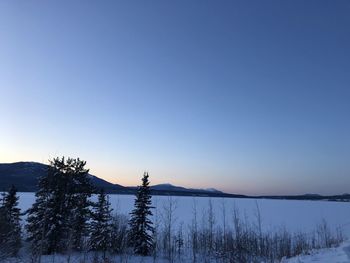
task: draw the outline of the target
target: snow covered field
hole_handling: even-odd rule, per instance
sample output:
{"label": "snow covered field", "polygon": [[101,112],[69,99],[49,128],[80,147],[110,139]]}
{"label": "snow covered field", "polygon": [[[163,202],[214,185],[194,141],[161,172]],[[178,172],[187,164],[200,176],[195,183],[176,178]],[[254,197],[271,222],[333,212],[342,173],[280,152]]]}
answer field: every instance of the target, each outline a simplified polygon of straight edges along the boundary
{"label": "snow covered field", "polygon": [[[256,219],[257,208],[256,203],[258,204],[262,220],[262,226],[265,231],[277,230],[282,227],[286,227],[287,230],[294,232],[300,231],[305,232],[313,231],[316,227],[324,219],[332,228],[341,227],[345,236],[350,237],[350,203],[342,202],[314,201],[276,200],[258,199],[207,198],[204,197],[171,197],[173,203],[175,204],[174,217],[175,224],[180,225],[181,223],[185,227],[191,224],[194,208],[196,207],[199,225],[202,220],[207,220],[207,213],[210,201],[212,202],[216,225],[224,224],[223,211],[226,210],[226,224],[229,226],[232,221],[232,211],[235,206],[238,209],[241,215],[253,223]],[[110,200],[112,208],[119,213],[127,215],[133,209],[134,195],[110,195]],[[160,217],[164,212],[164,206],[168,206],[170,197],[164,196],[154,196],[152,200],[155,207],[154,214]],[[20,207],[23,211],[27,209],[31,206],[35,199],[34,193],[19,193],[20,199]]]}
{"label": "snow covered field", "polygon": [[345,242],[340,246],[336,248],[324,249],[317,250],[312,253],[309,254],[311,255],[303,255],[288,259],[282,260],[282,262],[280,263],[350,263],[350,242],[348,241],[349,242]]}
{"label": "snow covered field", "polygon": [[[324,219],[333,231],[340,226],[345,237],[350,237],[350,203],[340,202],[314,201],[275,200],[261,199],[242,199],[220,198],[155,196],[152,198],[154,209],[153,221],[158,222],[158,226],[162,227],[164,216],[171,203],[173,208],[172,226],[175,233],[177,227],[181,225],[184,231],[189,230],[194,217],[195,211],[197,215],[197,221],[199,225],[204,225],[208,222],[209,212],[211,206],[214,216],[215,226],[219,226],[233,229],[233,210],[239,211],[240,217],[246,220],[254,226],[257,224],[257,213],[260,212],[262,222],[262,230],[265,232],[274,232],[284,228],[290,232],[312,233]],[[325,263],[331,263],[335,262],[350,263],[350,239],[347,240],[340,247],[313,251],[308,255],[302,255],[288,259],[282,259],[282,263],[308,263],[312,262]],[[110,195],[111,207],[119,214],[128,215],[133,208],[135,195]],[[35,201],[35,197],[34,193],[19,193],[19,205],[23,212],[30,208]],[[133,256],[128,256],[127,260],[120,258],[123,255],[115,255],[116,262],[153,262],[153,258],[141,258]],[[55,262],[66,262],[66,255],[57,255]],[[52,256],[43,256],[44,262],[48,261],[52,263]],[[78,254],[73,256],[78,263],[81,259],[82,255]],[[156,262],[169,262],[163,258],[159,257]],[[191,262],[190,258],[183,257],[182,262]],[[21,262],[26,262],[26,254]]]}

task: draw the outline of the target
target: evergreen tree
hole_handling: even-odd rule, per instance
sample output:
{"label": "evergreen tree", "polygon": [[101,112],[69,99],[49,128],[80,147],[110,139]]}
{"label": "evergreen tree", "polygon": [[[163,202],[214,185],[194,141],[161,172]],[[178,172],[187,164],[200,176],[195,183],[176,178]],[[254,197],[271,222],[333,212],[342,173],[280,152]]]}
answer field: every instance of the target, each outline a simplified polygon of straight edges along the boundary
{"label": "evergreen tree", "polygon": [[53,193],[51,193],[51,189],[53,184],[55,170],[51,165],[48,169],[47,175],[39,178],[38,190],[35,194],[36,200],[32,206],[27,212],[28,213],[26,229],[28,234],[27,239],[31,242],[32,250],[33,255],[41,255],[44,253],[50,253],[53,248],[52,241],[48,242],[50,238],[49,229],[53,229],[52,225],[55,220],[53,218]]}
{"label": "evergreen tree", "polygon": [[154,232],[153,224],[149,217],[152,216],[151,196],[148,179],[149,177],[148,173],[145,172],[142,179],[142,185],[138,187],[133,211],[131,213],[131,218],[129,222],[130,227],[129,240],[130,245],[133,247],[135,253],[144,256],[150,255],[153,249],[153,237],[152,233]]}
{"label": "evergreen tree", "polygon": [[88,221],[91,216],[91,212],[90,207],[92,203],[89,198],[93,192],[93,187],[90,182],[90,179],[88,175],[88,170],[84,168],[86,162],[80,161],[78,158],[78,161],[73,161],[71,165],[72,167],[72,176],[73,180],[69,180],[71,184],[68,196],[69,196],[68,209],[70,213],[68,217],[68,222],[71,243],[71,247],[76,250],[80,251],[83,249],[82,245],[84,240],[88,235],[88,227],[89,229]]}
{"label": "evergreen tree", "polygon": [[50,162],[46,176],[39,179],[39,189],[36,195],[36,200],[32,207],[28,211],[28,225],[27,223],[28,240],[31,241],[33,253],[38,255],[55,253],[64,250],[65,246],[64,238],[67,233],[67,228],[65,227],[67,211],[65,208],[67,207],[66,192],[67,177],[63,171],[66,170],[64,158],[60,159],[56,158]]}
{"label": "evergreen tree", "polygon": [[7,239],[8,234],[11,230],[11,227],[7,219],[6,214],[1,206],[0,211],[0,261],[10,257],[10,255],[8,252],[9,247],[9,243]]}
{"label": "evergreen tree", "polygon": [[19,197],[17,195],[17,189],[12,185],[7,194],[3,194],[2,204],[0,208],[0,246],[2,255],[13,256],[17,255],[21,245],[21,235],[20,214],[20,210],[18,207],[18,201]]}
{"label": "evergreen tree", "polygon": [[96,251],[103,251],[105,257],[106,251],[110,249],[112,242],[111,238],[112,232],[112,216],[111,214],[112,210],[110,207],[110,203],[106,194],[101,190],[98,196],[98,201],[94,205],[94,210],[92,213],[92,217],[90,233],[90,246],[91,250]]}
{"label": "evergreen tree", "polygon": [[47,174],[39,180],[39,189],[36,194],[36,200],[32,207],[28,211],[28,225],[27,223],[28,240],[31,241],[33,252],[38,255],[55,253],[64,251],[68,248],[79,249],[82,237],[86,235],[87,223],[89,216],[89,206],[90,204],[88,199],[91,195],[92,189],[88,176],[88,170],[84,168],[86,162],[76,159],[68,158],[67,160],[63,157],[53,159],[50,163]]}

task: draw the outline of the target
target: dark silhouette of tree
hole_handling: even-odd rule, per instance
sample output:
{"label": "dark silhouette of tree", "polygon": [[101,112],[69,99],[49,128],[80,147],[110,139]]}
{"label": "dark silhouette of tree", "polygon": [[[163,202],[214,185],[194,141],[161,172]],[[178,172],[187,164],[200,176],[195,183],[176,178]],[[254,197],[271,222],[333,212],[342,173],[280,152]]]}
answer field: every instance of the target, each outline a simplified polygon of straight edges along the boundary
{"label": "dark silhouette of tree", "polygon": [[7,193],[3,195],[2,203],[0,207],[0,254],[3,256],[10,256],[12,257],[17,256],[19,250],[21,246],[21,233],[20,214],[20,210],[18,207],[18,202],[17,189],[12,185]]}
{"label": "dark silhouette of tree", "polygon": [[50,163],[47,175],[39,179],[39,189],[36,194],[36,200],[32,207],[28,210],[28,223],[26,227],[28,234],[28,240],[31,241],[33,253],[38,256],[60,252],[73,248],[78,250],[80,249],[83,236],[87,235],[87,224],[90,214],[89,208],[90,204],[89,198],[92,192],[92,187],[89,180],[88,173],[89,169],[84,169],[86,162],[79,159],[66,158],[54,158]]}
{"label": "dark silhouette of tree", "polygon": [[150,255],[153,249],[153,236],[152,234],[154,230],[152,221],[150,220],[150,216],[152,216],[152,206],[151,195],[149,185],[149,175],[145,172],[142,179],[142,185],[138,187],[133,211],[131,213],[131,218],[129,222],[130,228],[129,239],[129,243],[133,248],[135,253],[144,256]]}
{"label": "dark silhouette of tree", "polygon": [[103,258],[107,257],[106,256],[106,252],[111,248],[112,240],[111,241],[112,233],[112,216],[111,214],[112,210],[110,207],[110,203],[106,194],[101,190],[98,196],[98,200],[93,206],[92,219],[90,229],[90,249],[94,251],[103,251]]}

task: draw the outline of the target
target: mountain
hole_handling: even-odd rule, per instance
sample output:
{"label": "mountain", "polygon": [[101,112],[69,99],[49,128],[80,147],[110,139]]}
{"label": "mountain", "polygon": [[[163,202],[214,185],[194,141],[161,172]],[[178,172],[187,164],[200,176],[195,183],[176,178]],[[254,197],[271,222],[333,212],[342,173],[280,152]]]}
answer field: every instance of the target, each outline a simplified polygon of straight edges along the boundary
{"label": "mountain", "polygon": [[18,162],[9,164],[5,163],[0,165],[0,190],[2,191],[9,188],[13,184],[21,191],[35,191],[37,183],[37,178],[41,176],[46,172],[47,166],[43,164],[31,162]]}
{"label": "mountain", "polygon": [[243,195],[228,194],[217,190],[213,188],[203,189],[186,188],[184,187],[171,185],[173,184],[160,184],[152,186],[151,187],[151,193],[155,195],[162,195],[183,196],[197,196],[218,197],[237,197],[235,198],[246,197]]}
{"label": "mountain", "polygon": [[179,186],[175,186],[171,184],[167,183],[165,184],[160,184],[152,186],[151,187],[152,190],[169,191],[187,192],[191,192],[210,193],[215,193],[222,194],[224,193],[220,191],[213,188],[203,189],[186,188]]}
{"label": "mountain", "polygon": [[[24,192],[35,192],[37,189],[38,179],[46,174],[49,165],[35,162],[18,162],[14,163],[0,163],[0,191],[6,191],[13,183],[19,191]],[[169,184],[160,184],[158,185],[151,186],[151,191],[153,195],[167,195],[190,196],[200,196],[223,197],[244,197],[239,195],[226,194],[215,189],[196,189],[186,188]],[[103,188],[107,193],[126,194],[135,194],[137,187],[125,187],[118,184],[113,184],[93,175],[89,174],[92,184],[97,188]]]}
{"label": "mountain", "polygon": [[305,197],[317,198],[321,196],[322,195],[316,194],[312,194],[314,193],[310,194],[304,194]]}
{"label": "mountain", "polygon": [[[350,202],[350,194],[325,196],[316,194],[309,194],[289,196],[251,196],[228,194],[217,190],[213,188],[199,189],[187,188],[170,184],[159,184],[157,185],[151,186],[151,194],[156,195],[191,196],[216,197],[247,198],[287,199],[290,200],[314,200],[341,201]],[[47,171],[48,165],[35,162],[18,162],[14,163],[0,163],[0,192],[8,189],[12,184],[15,185],[20,192],[34,192],[37,190],[38,178],[45,175]],[[92,184],[97,188],[103,188],[107,193],[124,194],[135,194],[137,187],[127,187],[117,184],[113,184],[93,175],[89,174]]]}
{"label": "mountain", "polygon": [[[48,167],[49,166],[44,164],[35,162],[18,162],[14,163],[0,163],[0,191],[7,190],[12,184],[15,185],[18,190],[24,192],[33,192],[37,190],[38,179],[46,174]],[[104,180],[93,175],[89,174],[91,182],[95,187],[99,188],[103,188],[109,192],[117,192],[121,190],[126,190],[128,189],[120,185],[110,183]]]}

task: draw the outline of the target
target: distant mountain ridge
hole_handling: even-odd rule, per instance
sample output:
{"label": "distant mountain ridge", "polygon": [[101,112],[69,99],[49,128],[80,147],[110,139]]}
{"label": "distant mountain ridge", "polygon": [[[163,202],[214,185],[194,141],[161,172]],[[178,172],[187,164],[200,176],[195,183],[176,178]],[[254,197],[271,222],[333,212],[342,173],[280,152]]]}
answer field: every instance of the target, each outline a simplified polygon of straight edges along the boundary
{"label": "distant mountain ridge", "polygon": [[[46,174],[48,165],[40,163],[34,162],[18,162],[14,163],[0,163],[0,190],[2,191],[8,189],[12,184],[16,186],[19,191],[28,192],[32,192],[37,190],[38,179]],[[107,191],[112,190],[123,189],[124,187],[116,184],[112,184],[104,180],[93,175],[89,174],[91,182],[95,186],[99,188],[103,188]]]}
{"label": "distant mountain ridge", "polygon": [[177,191],[194,192],[192,191],[199,192],[206,192],[218,193],[222,194],[223,192],[213,188],[204,189],[200,189],[186,188],[179,186],[177,186],[167,183],[163,184],[160,184],[152,186],[151,185],[151,189],[156,190],[173,191]]}
{"label": "distant mountain ridge", "polygon": [[[0,163],[0,191],[6,191],[13,183],[19,191],[24,192],[35,192],[37,189],[38,179],[46,174],[48,165],[36,162],[17,162],[13,163]],[[227,194],[212,188],[210,189],[191,189],[179,186],[175,186],[170,184],[159,184],[157,185],[151,186],[151,193],[157,195],[177,195],[192,196],[233,197],[239,197],[242,195],[237,195]],[[138,187],[127,187],[117,184],[113,184],[96,176],[89,174],[91,182],[96,188],[103,188],[107,193],[126,194],[134,194],[137,188]]]}
{"label": "distant mountain ridge", "polygon": [[[213,188],[203,189],[192,189],[166,183],[151,186],[151,191],[152,195],[192,196],[215,197],[246,198],[271,199],[302,200],[316,200],[339,201],[350,202],[350,194],[345,194],[328,196],[324,196],[317,194],[291,195],[282,195],[276,196],[272,195],[268,196],[249,196],[225,193]],[[36,162],[17,162],[15,163],[0,163],[0,192],[3,191],[8,190],[11,185],[15,185],[19,192],[34,192],[37,190],[38,178],[45,175],[47,171],[48,165]],[[135,194],[137,188],[136,186],[126,187],[118,184],[114,184],[93,175],[89,174],[91,182],[97,189],[102,188],[108,193],[113,194]]]}

